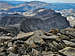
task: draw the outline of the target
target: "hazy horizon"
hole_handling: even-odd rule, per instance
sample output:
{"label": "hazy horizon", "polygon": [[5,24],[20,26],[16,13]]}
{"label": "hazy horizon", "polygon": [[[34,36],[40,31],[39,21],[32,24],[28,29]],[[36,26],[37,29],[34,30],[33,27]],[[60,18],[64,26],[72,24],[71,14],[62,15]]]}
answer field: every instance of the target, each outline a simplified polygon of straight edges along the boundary
{"label": "hazy horizon", "polygon": [[28,2],[33,1],[40,1],[50,3],[75,3],[75,1],[73,0],[0,0],[1,1],[24,1]]}

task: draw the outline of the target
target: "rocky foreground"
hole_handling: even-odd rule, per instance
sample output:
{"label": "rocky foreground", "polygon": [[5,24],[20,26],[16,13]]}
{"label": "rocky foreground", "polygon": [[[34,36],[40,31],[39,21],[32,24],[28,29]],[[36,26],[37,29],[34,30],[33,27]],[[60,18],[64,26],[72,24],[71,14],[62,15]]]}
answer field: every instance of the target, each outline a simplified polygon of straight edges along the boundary
{"label": "rocky foreground", "polygon": [[38,30],[33,32],[25,33],[21,31],[19,32],[14,36],[12,35],[15,33],[12,33],[12,30],[7,30],[6,28],[2,28],[1,26],[0,31],[0,56],[75,56],[75,28],[68,28],[60,30],[56,29],[53,29],[48,32],[45,32],[41,30]]}

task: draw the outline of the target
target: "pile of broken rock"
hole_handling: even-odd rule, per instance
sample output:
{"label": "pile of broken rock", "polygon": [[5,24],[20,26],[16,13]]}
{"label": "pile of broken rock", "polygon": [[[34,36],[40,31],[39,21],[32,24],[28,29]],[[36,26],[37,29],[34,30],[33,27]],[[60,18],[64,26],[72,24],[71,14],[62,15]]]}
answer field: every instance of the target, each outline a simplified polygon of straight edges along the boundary
{"label": "pile of broken rock", "polygon": [[45,32],[41,30],[38,30],[33,32],[25,33],[21,31],[19,32],[14,36],[13,35],[14,32],[13,32],[6,30],[7,31],[3,30],[6,28],[0,28],[0,56],[75,56],[75,28],[69,28],[60,30],[56,29],[53,29],[48,32]]}

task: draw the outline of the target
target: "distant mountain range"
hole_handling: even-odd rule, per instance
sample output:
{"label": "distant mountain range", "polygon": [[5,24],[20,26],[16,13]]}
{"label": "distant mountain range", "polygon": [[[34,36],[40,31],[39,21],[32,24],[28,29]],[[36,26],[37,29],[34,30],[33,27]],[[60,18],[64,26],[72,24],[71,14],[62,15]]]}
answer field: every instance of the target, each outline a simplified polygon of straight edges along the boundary
{"label": "distant mountain range", "polygon": [[69,9],[73,8],[71,9],[75,9],[75,3],[48,3],[37,1],[28,2],[20,1],[0,1],[0,11],[7,10],[5,11],[12,12],[23,12],[27,11],[32,10],[32,11],[38,8],[44,8],[49,9],[58,10]]}

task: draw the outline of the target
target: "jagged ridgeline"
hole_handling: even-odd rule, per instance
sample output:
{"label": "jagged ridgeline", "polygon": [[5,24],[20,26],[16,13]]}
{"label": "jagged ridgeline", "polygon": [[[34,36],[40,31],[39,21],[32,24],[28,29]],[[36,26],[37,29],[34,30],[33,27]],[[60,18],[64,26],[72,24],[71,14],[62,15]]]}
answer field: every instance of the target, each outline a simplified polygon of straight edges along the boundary
{"label": "jagged ridgeline", "polygon": [[49,31],[51,29],[55,29],[56,28],[61,29],[65,28],[70,27],[69,23],[65,17],[61,16],[61,14],[60,13],[56,13],[54,10],[41,8],[42,9],[38,9],[32,12],[34,13],[30,14],[33,16],[26,16],[25,14],[25,16],[17,14],[11,15],[3,15],[5,16],[1,17],[0,22],[0,26],[7,26],[12,25],[16,27],[18,25],[20,29],[21,30],[25,32],[31,32],[36,30],[40,30]]}

